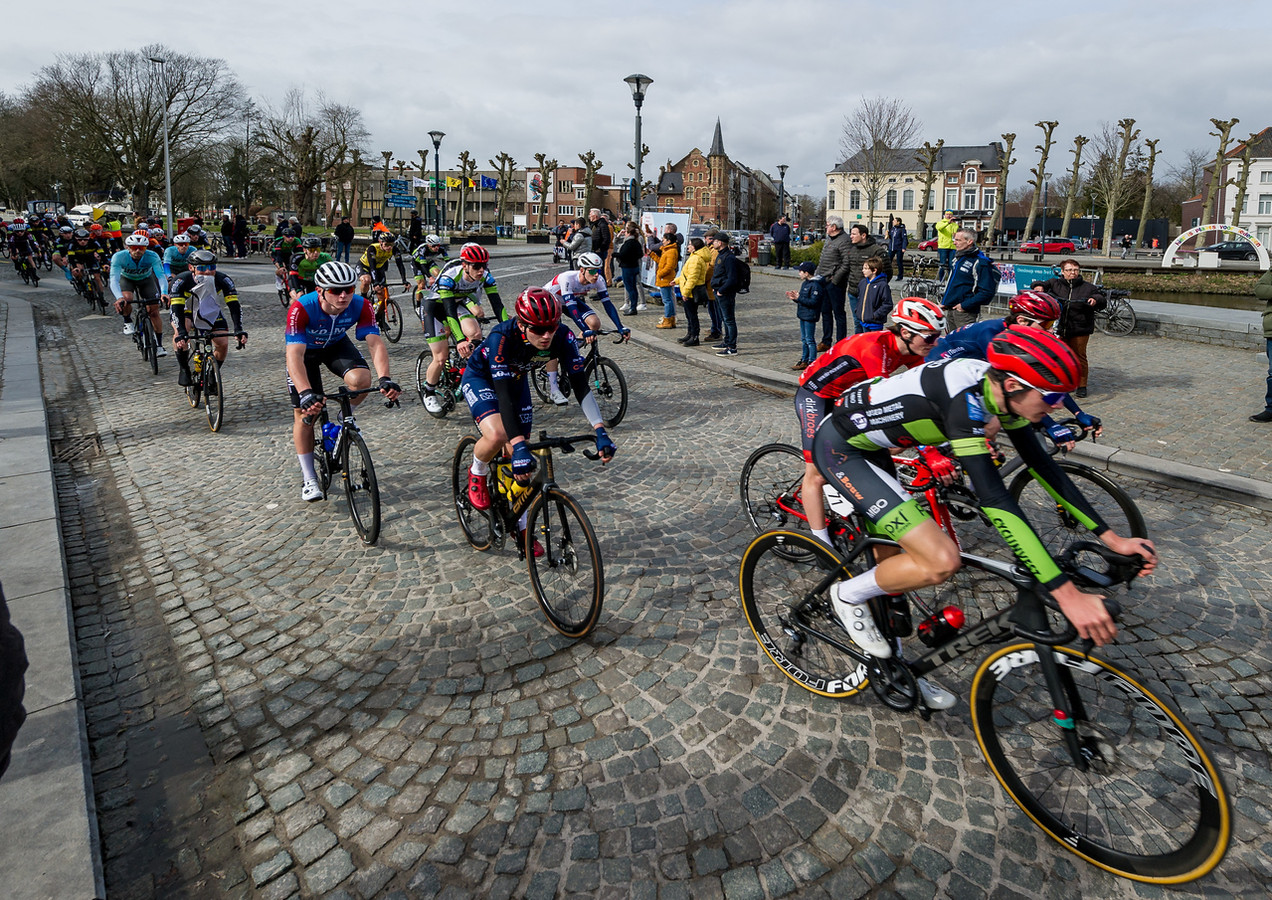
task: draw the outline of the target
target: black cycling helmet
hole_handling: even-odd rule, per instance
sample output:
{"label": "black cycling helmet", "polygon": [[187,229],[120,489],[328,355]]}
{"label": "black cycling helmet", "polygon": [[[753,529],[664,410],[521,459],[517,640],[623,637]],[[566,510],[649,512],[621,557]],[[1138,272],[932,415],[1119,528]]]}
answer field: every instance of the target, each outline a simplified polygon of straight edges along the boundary
{"label": "black cycling helmet", "polygon": [[281,232],[281,236],[285,238],[295,237],[295,231],[291,228],[284,228]]}
{"label": "black cycling helmet", "polygon": [[205,266],[215,266],[217,262],[217,257],[215,253],[210,250],[204,249],[199,249],[190,254],[188,260],[189,264]]}
{"label": "black cycling helmet", "polygon": [[302,238],[301,245],[303,249],[321,249],[322,243],[321,238],[311,235]]}
{"label": "black cycling helmet", "polygon": [[88,240],[90,236],[89,232],[85,229],[81,227],[74,230],[73,237],[78,240]]}
{"label": "black cycling helmet", "polygon": [[396,236],[392,232],[382,231],[377,234],[377,241],[392,243],[396,240]]}

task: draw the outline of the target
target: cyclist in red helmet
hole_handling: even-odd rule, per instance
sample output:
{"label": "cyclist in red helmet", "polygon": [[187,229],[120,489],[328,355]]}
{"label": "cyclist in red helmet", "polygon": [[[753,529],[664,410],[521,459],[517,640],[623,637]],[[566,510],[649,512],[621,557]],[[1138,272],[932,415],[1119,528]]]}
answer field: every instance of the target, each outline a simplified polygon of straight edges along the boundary
{"label": "cyclist in red helmet", "polygon": [[468,489],[469,501],[480,511],[491,507],[487,484],[488,464],[506,444],[511,444],[512,470],[519,483],[530,481],[537,462],[525,445],[533,425],[529,370],[551,359],[560,360],[582,408],[596,434],[596,449],[606,463],[617,451],[603,424],[603,419],[584,372],[585,359],[579,354],[575,337],[569,327],[561,324],[562,307],[558,298],[540,287],[529,287],[516,299],[515,318],[498,324],[470,356],[460,388],[482,435],[475,447]]}
{"label": "cyclist in red helmet", "polygon": [[[957,546],[897,481],[891,462],[892,449],[948,442],[967,474],[986,514],[1019,560],[1051,594],[1080,636],[1101,645],[1113,640],[1117,629],[1100,596],[1083,592],[1062,574],[1005,486],[986,445],[985,430],[995,416],[1028,467],[1069,513],[1110,549],[1123,554],[1137,554],[1146,561],[1141,574],[1149,574],[1157,563],[1152,541],[1121,536],[1113,532],[1041,446],[1032,427],[1078,385],[1078,361],[1070,349],[1056,336],[1037,328],[1015,324],[991,340],[987,360],[956,358],[928,363],[895,376],[850,387],[813,441],[813,458],[824,478],[867,520],[871,531],[898,542],[902,551],[881,561],[876,567],[830,588],[831,603],[850,639],[869,654],[889,659],[895,649],[881,634],[866,601],[875,596],[901,593],[945,582],[961,567]],[[946,709],[956,701],[953,695],[931,683],[919,686],[926,705]]]}

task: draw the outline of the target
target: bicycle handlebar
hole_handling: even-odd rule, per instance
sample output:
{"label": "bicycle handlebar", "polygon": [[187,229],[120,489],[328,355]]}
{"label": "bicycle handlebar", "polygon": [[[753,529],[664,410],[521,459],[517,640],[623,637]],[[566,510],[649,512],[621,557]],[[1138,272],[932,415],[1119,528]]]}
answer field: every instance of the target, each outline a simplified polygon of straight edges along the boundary
{"label": "bicycle handlebar", "polygon": [[[1096,542],[1084,541],[1070,545],[1056,562],[1062,571],[1070,577],[1076,586],[1088,590],[1107,590],[1121,584],[1128,584],[1138,575],[1144,564],[1143,558],[1137,555],[1122,555]],[[1077,637],[1077,629],[1066,618],[1063,630],[1037,632],[1019,625],[1013,626],[1016,636],[1041,644],[1054,646],[1070,643]],[[1116,621],[1122,615],[1122,606],[1117,600],[1106,596],[1102,600],[1111,617]],[[1103,570],[1081,563],[1078,557],[1095,555],[1104,562]],[[1083,642],[1088,648],[1094,644],[1088,640]],[[1048,600],[1048,606],[1055,606],[1053,601]]]}
{"label": "bicycle handlebar", "polygon": [[[574,443],[595,442],[596,438],[595,433],[563,437],[550,437],[546,431],[541,431],[537,442],[527,442],[527,448],[531,451],[548,448],[557,449],[564,453],[574,452]],[[600,455],[593,450],[583,449],[583,455],[592,460],[600,460]]]}

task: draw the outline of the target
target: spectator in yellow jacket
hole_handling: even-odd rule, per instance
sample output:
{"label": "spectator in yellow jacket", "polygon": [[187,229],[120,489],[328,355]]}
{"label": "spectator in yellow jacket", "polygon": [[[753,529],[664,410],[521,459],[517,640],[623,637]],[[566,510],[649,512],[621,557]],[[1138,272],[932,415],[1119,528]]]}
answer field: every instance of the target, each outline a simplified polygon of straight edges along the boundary
{"label": "spectator in yellow jacket", "polygon": [[954,236],[959,227],[952,210],[946,210],[942,220],[936,223],[937,242],[939,266],[937,276],[940,281],[949,276],[952,271],[955,252]]}
{"label": "spectator in yellow jacket", "polygon": [[677,283],[680,290],[685,311],[687,334],[677,341],[686,346],[698,346],[700,342],[700,327],[698,311],[699,307],[704,305],[710,307],[709,284],[714,265],[714,250],[706,246],[702,238],[695,237],[689,239],[691,253],[685,262]]}
{"label": "spectator in yellow jacket", "polygon": [[654,285],[658,287],[664,303],[664,314],[655,327],[661,329],[671,329],[676,327],[676,311],[673,288],[679,263],[679,244],[675,239],[674,226],[668,226],[668,230],[664,235],[659,248],[651,253],[656,259],[657,265]]}

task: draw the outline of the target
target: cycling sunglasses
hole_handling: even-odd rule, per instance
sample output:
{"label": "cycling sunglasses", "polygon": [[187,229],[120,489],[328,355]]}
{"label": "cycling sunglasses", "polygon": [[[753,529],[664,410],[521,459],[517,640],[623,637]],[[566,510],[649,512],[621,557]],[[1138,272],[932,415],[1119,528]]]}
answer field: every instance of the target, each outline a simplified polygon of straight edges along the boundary
{"label": "cycling sunglasses", "polygon": [[558,325],[543,326],[527,325],[522,326],[528,331],[539,336],[543,336],[553,334],[556,332]]}
{"label": "cycling sunglasses", "polygon": [[196,273],[213,272],[217,269],[215,265],[197,265],[193,267]]}
{"label": "cycling sunglasses", "polygon": [[341,288],[326,288],[324,289],[327,293],[339,295],[352,295],[355,291],[354,285],[349,287]]}
{"label": "cycling sunglasses", "polygon": [[1027,388],[1038,392],[1042,397],[1043,401],[1047,406],[1054,407],[1060,404],[1068,396],[1067,392],[1047,392],[1035,387],[1017,376],[1013,374],[1012,377]]}
{"label": "cycling sunglasses", "polygon": [[908,335],[921,338],[923,342],[930,345],[935,344],[940,337],[939,332],[922,332],[910,329],[904,329]]}

